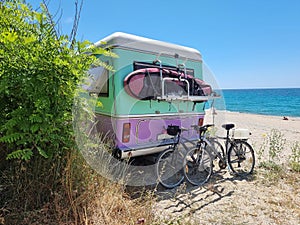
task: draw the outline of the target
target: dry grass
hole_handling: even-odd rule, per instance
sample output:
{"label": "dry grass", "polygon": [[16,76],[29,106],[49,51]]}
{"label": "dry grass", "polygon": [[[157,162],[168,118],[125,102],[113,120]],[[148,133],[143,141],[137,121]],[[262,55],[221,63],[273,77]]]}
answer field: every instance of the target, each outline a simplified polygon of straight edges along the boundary
{"label": "dry grass", "polygon": [[[65,163],[61,170],[56,172],[61,173],[50,190],[41,195],[44,186],[48,185],[49,179],[39,179],[37,183],[29,179],[34,172],[26,168],[26,175],[21,170],[9,172],[9,167],[0,175],[1,183],[0,188],[1,192],[0,207],[0,224],[69,224],[85,224],[83,225],[96,224],[102,225],[109,224],[135,224],[139,221],[140,224],[151,224],[153,219],[152,206],[154,197],[151,193],[141,191],[139,198],[133,199],[125,190],[125,186],[112,182],[106,178],[101,176],[92,169],[78,152],[74,151],[66,155],[63,159]],[[36,196],[38,192],[41,196],[41,200],[38,204]],[[21,191],[26,187],[28,192],[25,194]]]}
{"label": "dry grass", "polygon": [[152,214],[151,210],[152,205],[152,201],[145,196],[141,197],[137,199],[133,199],[124,191],[124,187],[121,185],[107,181],[105,178],[95,177],[92,184],[89,185],[87,190],[82,194],[78,200],[84,202],[84,205],[81,211],[83,218],[80,219],[80,222],[84,222],[84,224],[117,224],[136,224],[139,219],[143,219],[146,221],[152,221]]}

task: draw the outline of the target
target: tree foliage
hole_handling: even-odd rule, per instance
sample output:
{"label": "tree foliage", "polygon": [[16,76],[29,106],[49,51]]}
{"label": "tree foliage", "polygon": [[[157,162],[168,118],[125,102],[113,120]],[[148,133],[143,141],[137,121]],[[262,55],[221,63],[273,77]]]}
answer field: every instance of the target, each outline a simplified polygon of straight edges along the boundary
{"label": "tree foliage", "polygon": [[72,105],[77,86],[85,75],[88,68],[95,59],[92,55],[84,54],[90,42],[77,42],[71,46],[67,36],[61,36],[57,37],[53,21],[47,12],[46,7],[41,3],[41,12],[34,11],[30,6],[19,2],[4,1],[4,3],[0,3],[0,118],[0,140],[9,150],[7,156],[8,160],[15,158],[28,160],[37,153],[46,158],[50,157],[74,146],[72,130]]}

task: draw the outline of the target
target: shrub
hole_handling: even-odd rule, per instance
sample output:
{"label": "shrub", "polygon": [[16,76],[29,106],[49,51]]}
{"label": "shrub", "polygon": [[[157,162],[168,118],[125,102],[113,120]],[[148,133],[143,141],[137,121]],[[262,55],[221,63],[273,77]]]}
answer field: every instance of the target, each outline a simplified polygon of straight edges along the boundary
{"label": "shrub", "polygon": [[[279,156],[282,152],[284,148],[286,141],[283,134],[278,130],[274,129],[272,129],[270,134],[267,135],[264,139],[264,141],[260,148],[258,152],[258,158],[261,162],[261,166],[265,167],[270,169],[273,168],[276,170],[278,170],[280,166],[278,165],[280,157]],[[265,157],[269,160],[266,161],[262,160],[263,157]]]}
{"label": "shrub", "polygon": [[[85,191],[92,185],[86,179],[93,177],[109,183],[89,169],[76,149],[72,124],[72,108],[78,85],[86,77],[86,72],[92,63],[99,63],[92,54],[81,54],[88,50],[95,54],[105,54],[107,50],[90,48],[90,42],[69,42],[67,36],[58,36],[51,17],[46,9],[45,5],[41,5],[41,12],[33,11],[31,7],[18,1],[0,1],[0,134],[0,170],[0,219],[4,215],[6,224],[32,224],[33,220],[45,224],[56,224],[60,223],[71,224],[82,221],[83,209],[88,204],[82,199],[89,194]],[[35,217],[43,217],[40,221]]]}
{"label": "shrub", "polygon": [[296,141],[292,147],[292,155],[290,157],[290,163],[289,161],[292,170],[296,172],[300,172],[300,144],[297,140],[297,143]]}
{"label": "shrub", "polygon": [[279,157],[279,154],[283,151],[286,141],[283,134],[278,130],[274,129],[272,129],[270,134],[268,137],[269,145],[269,149],[268,153],[269,157],[269,161],[273,162],[278,161]]}
{"label": "shrub", "polygon": [[81,81],[94,58],[86,54],[79,54],[86,50],[87,42],[77,43],[75,49],[71,49],[66,36],[57,37],[51,20],[45,11],[39,12],[33,11],[26,4],[7,3],[1,5],[0,40],[0,94],[0,142],[5,143],[9,148],[7,159],[17,159],[29,160],[33,155],[38,154],[46,158],[50,157],[74,146],[72,135],[72,105],[77,85]]}

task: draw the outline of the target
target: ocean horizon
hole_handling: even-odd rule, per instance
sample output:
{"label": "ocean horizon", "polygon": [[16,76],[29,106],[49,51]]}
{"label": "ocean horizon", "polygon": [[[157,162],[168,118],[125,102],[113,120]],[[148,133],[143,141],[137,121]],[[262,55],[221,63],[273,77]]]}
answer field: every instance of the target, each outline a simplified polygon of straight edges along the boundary
{"label": "ocean horizon", "polygon": [[300,117],[300,88],[251,88],[247,89],[223,89],[218,91],[222,96],[224,101],[221,105],[217,100],[215,106],[217,110],[218,109],[236,112],[257,114],[268,115],[280,116],[284,117]]}

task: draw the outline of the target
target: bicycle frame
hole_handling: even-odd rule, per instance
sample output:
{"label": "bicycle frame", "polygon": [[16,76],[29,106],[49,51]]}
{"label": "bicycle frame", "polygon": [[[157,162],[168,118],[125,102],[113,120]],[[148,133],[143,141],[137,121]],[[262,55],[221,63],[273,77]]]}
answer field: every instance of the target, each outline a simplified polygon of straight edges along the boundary
{"label": "bicycle frame", "polygon": [[190,140],[186,138],[181,135],[182,131],[189,131],[186,129],[181,128],[177,134],[177,135],[174,136],[174,141],[170,147],[171,149],[172,147],[175,151],[176,146],[178,146],[178,144],[182,144],[183,148],[184,146],[184,148],[186,152],[189,148],[186,143],[189,143],[196,146],[195,140]]}
{"label": "bicycle frame", "polygon": [[[200,146],[197,146],[198,149],[202,144],[208,145],[213,152],[222,162],[226,164],[227,162],[227,151],[224,158],[214,147],[207,137],[206,139],[206,136],[207,128],[211,126],[214,126],[212,125],[206,125],[207,127],[204,126],[203,130],[200,130],[199,133],[199,140],[197,144],[200,145]],[[202,147],[206,148],[206,146],[204,146]]]}

